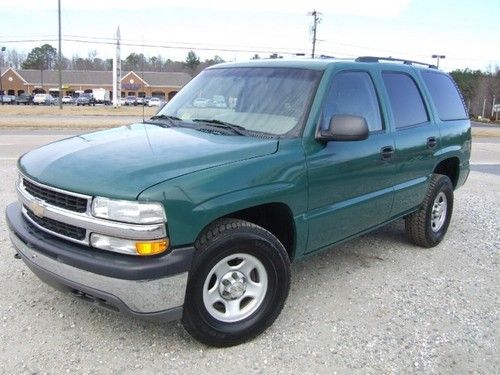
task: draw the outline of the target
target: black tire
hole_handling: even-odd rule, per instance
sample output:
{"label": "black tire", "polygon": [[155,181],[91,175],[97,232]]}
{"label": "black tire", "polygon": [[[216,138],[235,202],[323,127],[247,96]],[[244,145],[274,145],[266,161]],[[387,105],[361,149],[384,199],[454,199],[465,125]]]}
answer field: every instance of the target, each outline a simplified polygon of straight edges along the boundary
{"label": "black tire", "polygon": [[[182,321],[184,328],[197,340],[208,345],[222,347],[236,345],[253,338],[261,333],[273,323],[282,310],[290,288],[290,263],[287,252],[279,240],[268,231],[254,224],[239,219],[221,219],[209,226],[199,238],[195,245],[197,251],[189,275],[185,299]],[[246,317],[234,322],[222,321],[210,313],[205,305],[203,297],[207,279],[217,265],[233,254],[243,254],[257,259],[265,269],[267,280],[267,287],[262,295],[260,304],[256,305],[256,310]],[[221,284],[216,280],[213,288],[220,290]],[[243,303],[244,298],[236,303]]]}
{"label": "black tire", "polygon": [[[410,242],[422,247],[429,248],[438,245],[444,237],[447,231],[451,219],[453,208],[453,185],[448,176],[437,174],[433,174],[425,197],[419,209],[405,218],[405,227],[407,236]],[[434,205],[444,201],[446,208],[446,212],[440,216],[444,220],[440,224],[438,219],[433,220],[433,211],[437,212],[434,207]],[[435,225],[437,221],[439,225]]]}

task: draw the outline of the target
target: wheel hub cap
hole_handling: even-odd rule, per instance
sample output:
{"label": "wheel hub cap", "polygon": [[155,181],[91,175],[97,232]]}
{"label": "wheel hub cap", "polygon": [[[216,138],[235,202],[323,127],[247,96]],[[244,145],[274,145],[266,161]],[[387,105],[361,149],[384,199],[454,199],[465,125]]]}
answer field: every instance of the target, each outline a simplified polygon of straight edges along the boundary
{"label": "wheel hub cap", "polygon": [[433,205],[431,213],[431,226],[433,231],[436,232],[440,230],[443,226],[446,219],[447,211],[447,202],[446,195],[442,192],[440,192],[435,199]]}
{"label": "wheel hub cap", "polygon": [[216,263],[208,273],[203,286],[203,303],[208,313],[214,318],[222,322],[231,323],[240,321],[250,316],[257,311],[262,304],[267,293],[268,283],[268,275],[264,264],[255,256],[245,253],[236,253],[227,256]]}
{"label": "wheel hub cap", "polygon": [[239,298],[245,293],[246,287],[247,282],[245,277],[242,273],[237,271],[227,273],[223,276],[219,285],[219,292],[222,298],[226,300],[234,300]]}

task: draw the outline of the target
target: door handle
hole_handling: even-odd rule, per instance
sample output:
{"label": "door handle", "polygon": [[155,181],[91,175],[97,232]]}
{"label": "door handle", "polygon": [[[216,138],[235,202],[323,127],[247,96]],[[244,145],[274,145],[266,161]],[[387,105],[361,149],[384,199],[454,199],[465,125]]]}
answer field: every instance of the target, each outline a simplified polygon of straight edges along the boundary
{"label": "door handle", "polygon": [[433,148],[437,146],[437,141],[436,137],[431,137],[427,138],[427,147],[429,148]]}
{"label": "door handle", "polygon": [[392,146],[386,146],[381,148],[381,159],[384,160],[388,160],[392,158],[394,154],[394,147]]}

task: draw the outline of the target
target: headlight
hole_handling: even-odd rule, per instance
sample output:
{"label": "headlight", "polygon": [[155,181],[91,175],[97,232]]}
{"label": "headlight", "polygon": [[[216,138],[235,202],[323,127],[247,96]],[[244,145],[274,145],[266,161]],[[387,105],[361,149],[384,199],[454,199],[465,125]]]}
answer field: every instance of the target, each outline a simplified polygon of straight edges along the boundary
{"label": "headlight", "polygon": [[100,197],[93,198],[92,207],[92,214],[96,217],[122,222],[138,224],[152,224],[161,223],[166,221],[166,215],[163,207],[160,203],[156,203],[135,201],[117,200]]}

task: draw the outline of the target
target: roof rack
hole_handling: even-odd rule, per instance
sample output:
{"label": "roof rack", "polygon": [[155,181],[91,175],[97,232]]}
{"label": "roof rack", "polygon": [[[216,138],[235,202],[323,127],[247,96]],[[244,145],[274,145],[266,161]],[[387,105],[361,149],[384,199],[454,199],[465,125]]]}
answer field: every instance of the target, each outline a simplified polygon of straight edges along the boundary
{"label": "roof rack", "polygon": [[413,65],[415,64],[429,67],[430,68],[437,69],[437,66],[431,64],[410,60],[406,59],[402,59],[390,57],[386,57],[366,56],[362,56],[355,59],[356,62],[369,62],[374,63],[372,62],[390,61],[401,62],[404,64],[409,65]]}

